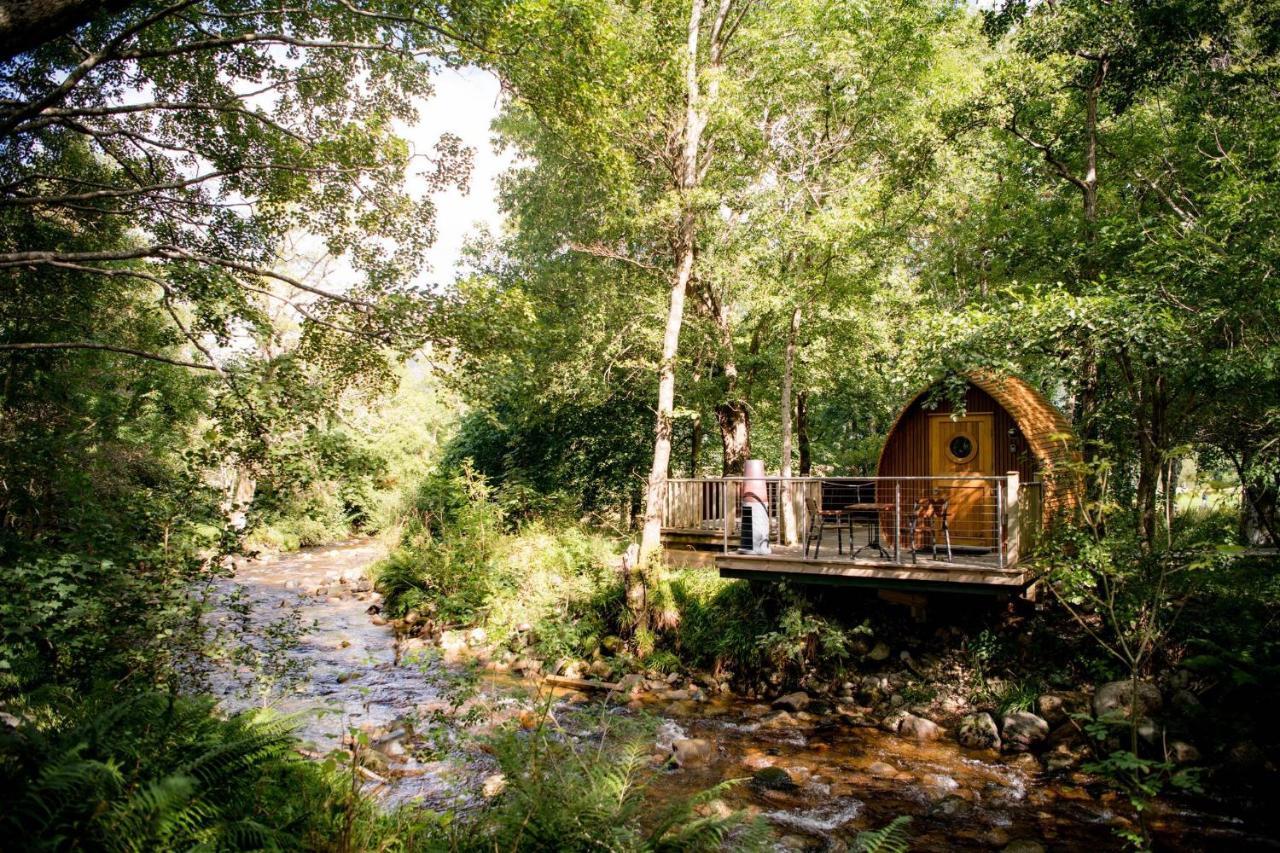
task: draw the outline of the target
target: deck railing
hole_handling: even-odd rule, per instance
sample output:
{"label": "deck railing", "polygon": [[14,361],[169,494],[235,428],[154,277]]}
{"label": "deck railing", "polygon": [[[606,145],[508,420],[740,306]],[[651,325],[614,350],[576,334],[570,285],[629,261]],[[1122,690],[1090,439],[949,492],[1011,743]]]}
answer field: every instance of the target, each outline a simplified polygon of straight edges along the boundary
{"label": "deck railing", "polygon": [[[826,537],[852,540],[845,551],[907,565],[918,555],[932,556],[935,538],[940,554],[945,552],[946,538],[939,518],[928,511],[929,498],[935,507],[945,503],[952,553],[987,555],[1001,568],[1011,567],[1033,546],[1040,525],[1041,483],[1021,482],[1017,472],[1003,477],[765,477],[771,544],[797,546],[813,553],[816,549],[804,545],[821,527]],[[663,528],[667,534],[701,536],[704,543],[714,540],[725,553],[739,549],[744,478],[740,477],[668,479]],[[817,545],[830,556],[830,542],[820,540]]]}

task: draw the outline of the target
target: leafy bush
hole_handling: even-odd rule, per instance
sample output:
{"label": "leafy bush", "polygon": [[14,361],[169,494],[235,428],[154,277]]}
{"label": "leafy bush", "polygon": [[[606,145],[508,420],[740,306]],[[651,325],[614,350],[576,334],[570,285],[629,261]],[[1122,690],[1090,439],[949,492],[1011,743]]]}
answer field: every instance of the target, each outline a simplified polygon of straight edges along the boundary
{"label": "leafy bush", "polygon": [[621,583],[612,566],[615,551],[608,540],[571,524],[554,530],[535,520],[507,533],[504,516],[486,482],[467,465],[456,472],[434,472],[419,485],[405,514],[401,544],[374,569],[377,585],[386,598],[388,611],[397,616],[414,609],[427,612],[446,625],[485,625],[493,639],[500,642],[531,625],[539,654],[549,658],[588,654],[620,619],[622,604]]}
{"label": "leafy bush", "polygon": [[84,687],[94,680],[126,677],[143,684],[172,680],[193,661],[200,642],[199,607],[188,594],[188,585],[203,574],[203,564],[194,558],[140,546],[120,555],[126,561],[81,553],[63,553],[18,560],[7,569],[9,593],[0,602],[0,697],[54,683]]}
{"label": "leafy bush", "polygon": [[810,591],[800,592],[783,583],[755,584],[745,581],[725,581],[705,572],[691,570],[677,575],[670,585],[681,614],[679,648],[682,655],[691,665],[706,668],[728,667],[740,675],[756,677],[768,672],[796,681],[814,667],[839,672],[850,655],[849,641],[869,631],[864,624],[847,625],[843,620],[820,611],[820,599]]}

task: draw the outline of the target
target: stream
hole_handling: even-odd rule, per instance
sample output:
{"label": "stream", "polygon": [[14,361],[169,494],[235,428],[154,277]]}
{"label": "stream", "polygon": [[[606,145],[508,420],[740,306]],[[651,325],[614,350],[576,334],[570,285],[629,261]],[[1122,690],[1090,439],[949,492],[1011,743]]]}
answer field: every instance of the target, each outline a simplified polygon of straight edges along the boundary
{"label": "stream", "polygon": [[[726,779],[744,778],[770,765],[786,771],[790,781],[781,791],[747,783],[733,787],[723,798],[726,805],[755,812],[776,827],[779,850],[845,850],[862,830],[883,826],[898,815],[909,815],[912,851],[981,850],[1123,850],[1115,829],[1131,824],[1133,810],[1124,799],[1083,773],[1046,774],[1030,755],[1000,756],[966,750],[949,738],[919,743],[870,727],[846,725],[818,715],[797,714],[793,722],[779,727],[766,716],[769,707],[732,697],[715,696],[704,702],[668,702],[646,693],[639,700],[611,708],[618,715],[654,714],[657,728],[655,752],[681,738],[703,738],[713,746],[708,761],[679,770],[656,766],[649,793],[659,801],[698,792]],[[364,578],[364,569],[384,553],[375,540],[358,541],[238,562],[234,577],[220,583],[219,592],[253,606],[250,611],[223,606],[209,616],[228,641],[232,659],[211,674],[213,690],[229,710],[266,705],[296,717],[305,749],[318,755],[343,746],[351,729],[367,732],[380,755],[368,778],[368,789],[391,804],[418,800],[428,807],[467,811],[483,803],[486,784],[497,770],[490,757],[472,748],[416,749],[411,721],[450,711],[446,687],[451,665],[433,657],[428,665],[401,660],[392,629],[367,611],[379,600]],[[1222,809],[1161,802],[1152,805],[1147,819],[1160,850],[1280,850],[1280,845]],[[478,698],[492,722],[511,718],[534,705],[527,685],[507,673],[485,673]],[[569,692],[559,694],[553,715],[567,714],[587,697]]]}

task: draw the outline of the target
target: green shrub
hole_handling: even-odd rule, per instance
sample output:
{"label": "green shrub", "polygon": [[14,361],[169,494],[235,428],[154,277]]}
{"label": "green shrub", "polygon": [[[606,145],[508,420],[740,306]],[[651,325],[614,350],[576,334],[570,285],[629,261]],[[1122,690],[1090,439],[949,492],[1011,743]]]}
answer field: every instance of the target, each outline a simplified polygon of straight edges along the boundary
{"label": "green shrub", "polygon": [[198,621],[199,607],[189,594],[190,585],[204,574],[202,561],[178,553],[138,546],[131,551],[114,551],[118,559],[84,553],[63,553],[17,560],[6,569],[7,593],[0,602],[0,698],[52,683],[82,687],[97,679],[127,678],[141,684],[169,681],[182,674],[197,656],[203,638]]}
{"label": "green shrub", "polygon": [[413,493],[401,521],[403,529],[400,545],[373,569],[374,577],[393,616],[415,609],[429,613],[445,625],[485,625],[492,639],[500,643],[531,625],[537,653],[548,659],[588,654],[617,624],[622,612],[622,588],[616,572],[614,546],[603,537],[569,524],[553,530],[541,521],[531,521],[512,531],[505,530],[505,517],[484,480],[466,465],[455,472],[439,471],[427,477]]}

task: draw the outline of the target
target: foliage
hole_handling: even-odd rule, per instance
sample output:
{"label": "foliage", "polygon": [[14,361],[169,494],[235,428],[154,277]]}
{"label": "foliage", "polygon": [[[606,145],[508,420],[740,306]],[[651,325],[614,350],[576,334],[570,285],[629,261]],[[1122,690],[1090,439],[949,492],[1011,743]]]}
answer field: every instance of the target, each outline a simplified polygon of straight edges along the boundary
{"label": "foliage", "polygon": [[475,849],[529,849],[651,851],[765,850],[766,832],[763,825],[736,813],[726,817],[698,814],[699,807],[719,797],[741,780],[729,780],[691,797],[681,797],[665,807],[652,805],[645,781],[648,752],[643,743],[632,741],[577,745],[542,724],[530,732],[509,729],[492,744],[507,783],[498,805],[483,818],[481,835],[472,843]]}
{"label": "foliage", "polygon": [[876,830],[869,830],[859,833],[854,842],[854,850],[858,853],[905,853],[909,848],[909,838],[907,834],[907,827],[911,821],[909,816],[898,816],[888,824]]}
{"label": "foliage", "polygon": [[484,625],[495,642],[504,642],[530,630],[539,653],[552,659],[589,654],[616,626],[621,607],[619,578],[610,566],[616,558],[609,540],[574,526],[549,526],[536,520],[506,532],[503,513],[486,481],[468,465],[459,470],[440,469],[424,478],[405,513],[402,543],[372,571],[392,615],[418,609],[446,625]]}
{"label": "foliage", "polygon": [[7,805],[0,824],[8,838],[22,838],[31,850],[80,848],[132,850],[169,849],[313,849],[339,846],[344,840],[359,848],[374,843],[393,828],[405,844],[419,831],[404,815],[381,816],[371,802],[352,794],[347,777],[336,765],[308,761],[296,755],[288,721],[249,714],[220,720],[207,700],[144,692],[122,700],[105,692],[81,700],[62,696],[56,704],[29,703],[15,708],[21,721],[15,729],[0,731],[0,783]]}

